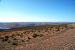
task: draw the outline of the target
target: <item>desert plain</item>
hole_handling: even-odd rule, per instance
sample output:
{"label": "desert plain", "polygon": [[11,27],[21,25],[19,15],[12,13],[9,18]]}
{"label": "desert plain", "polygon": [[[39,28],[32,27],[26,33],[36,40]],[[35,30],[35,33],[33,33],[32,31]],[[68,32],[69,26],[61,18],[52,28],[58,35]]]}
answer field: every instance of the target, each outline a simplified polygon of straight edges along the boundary
{"label": "desert plain", "polygon": [[0,50],[75,50],[75,24],[56,24],[54,25],[45,25],[37,26],[23,27],[17,28],[6,30],[1,30],[0,33]]}

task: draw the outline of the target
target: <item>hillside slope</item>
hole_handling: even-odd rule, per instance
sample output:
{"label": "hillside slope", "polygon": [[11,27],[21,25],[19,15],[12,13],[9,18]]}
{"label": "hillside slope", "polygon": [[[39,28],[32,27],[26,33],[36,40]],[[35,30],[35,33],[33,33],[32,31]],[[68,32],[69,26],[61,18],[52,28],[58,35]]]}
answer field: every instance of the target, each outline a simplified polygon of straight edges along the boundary
{"label": "hillside slope", "polygon": [[11,30],[1,31],[0,34],[0,50],[75,50],[75,28],[71,26],[71,27],[65,24],[61,25],[46,25],[42,26],[30,27],[20,28],[16,28]]}

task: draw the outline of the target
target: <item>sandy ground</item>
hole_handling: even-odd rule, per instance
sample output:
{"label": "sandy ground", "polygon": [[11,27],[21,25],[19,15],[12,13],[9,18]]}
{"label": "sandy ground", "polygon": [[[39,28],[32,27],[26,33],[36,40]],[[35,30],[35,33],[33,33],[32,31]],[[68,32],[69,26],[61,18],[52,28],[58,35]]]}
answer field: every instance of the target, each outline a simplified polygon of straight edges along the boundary
{"label": "sandy ground", "polygon": [[75,29],[70,29],[64,32],[61,32],[60,34],[53,36],[52,37],[48,36],[44,38],[45,40],[34,43],[25,45],[23,46],[24,45],[20,46],[13,47],[15,48],[10,50],[75,50]]}

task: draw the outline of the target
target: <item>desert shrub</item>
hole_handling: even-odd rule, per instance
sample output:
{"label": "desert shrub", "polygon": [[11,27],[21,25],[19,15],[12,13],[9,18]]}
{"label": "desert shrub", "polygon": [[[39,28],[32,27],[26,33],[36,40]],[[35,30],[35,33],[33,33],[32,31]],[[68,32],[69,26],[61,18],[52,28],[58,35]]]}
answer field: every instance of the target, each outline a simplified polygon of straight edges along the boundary
{"label": "desert shrub", "polygon": [[8,41],[9,36],[6,36],[2,38],[2,40],[3,42]]}
{"label": "desert shrub", "polygon": [[15,35],[16,34],[12,34],[11,37],[13,38]]}
{"label": "desert shrub", "polygon": [[74,27],[69,27],[72,29],[74,29]]}
{"label": "desert shrub", "polygon": [[40,30],[37,31],[40,32]]}
{"label": "desert shrub", "polygon": [[48,32],[47,28],[45,31],[46,32]]}
{"label": "desert shrub", "polygon": [[3,39],[5,37],[0,37],[0,39]]}
{"label": "desert shrub", "polygon": [[32,38],[28,37],[29,40]]}
{"label": "desert shrub", "polygon": [[41,37],[44,35],[42,34],[38,35]]}
{"label": "desert shrub", "polygon": [[16,35],[20,36],[22,34],[18,33]]}
{"label": "desert shrub", "polygon": [[42,37],[44,35],[42,34],[33,34],[34,39],[35,38],[38,37]]}
{"label": "desert shrub", "polygon": [[13,42],[12,45],[16,45],[15,46],[19,44],[17,42]]}
{"label": "desert shrub", "polygon": [[26,34],[26,32],[23,32],[23,34]]}
{"label": "desert shrub", "polygon": [[5,36],[5,38],[9,38],[9,36]]}
{"label": "desert shrub", "polygon": [[18,40],[15,38],[13,38],[13,40]]}
{"label": "desert shrub", "polygon": [[7,38],[3,38],[2,41],[4,42],[8,40]]}
{"label": "desert shrub", "polygon": [[7,41],[9,37],[7,36],[3,37],[0,37],[2,40],[3,41]]}
{"label": "desert shrub", "polygon": [[33,34],[33,36],[35,39],[38,35],[39,34]]}
{"label": "desert shrub", "polygon": [[25,42],[23,39],[22,42]]}
{"label": "desert shrub", "polygon": [[23,35],[23,34],[21,34],[20,36],[22,39]]}
{"label": "desert shrub", "polygon": [[60,28],[58,27],[57,26],[56,31],[60,31]]}
{"label": "desert shrub", "polygon": [[8,43],[12,42],[10,41],[9,39]]}

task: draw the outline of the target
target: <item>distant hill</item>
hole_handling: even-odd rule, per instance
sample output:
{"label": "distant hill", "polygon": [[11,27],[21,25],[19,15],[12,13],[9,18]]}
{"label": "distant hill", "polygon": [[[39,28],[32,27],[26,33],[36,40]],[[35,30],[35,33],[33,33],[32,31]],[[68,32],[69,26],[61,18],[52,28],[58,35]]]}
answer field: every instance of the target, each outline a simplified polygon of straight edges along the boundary
{"label": "distant hill", "polygon": [[70,24],[74,24],[74,22],[8,22],[10,23],[6,22],[4,23],[0,22],[0,29],[8,29],[20,27],[33,26],[45,25],[52,24],[67,24],[65,23]]}

